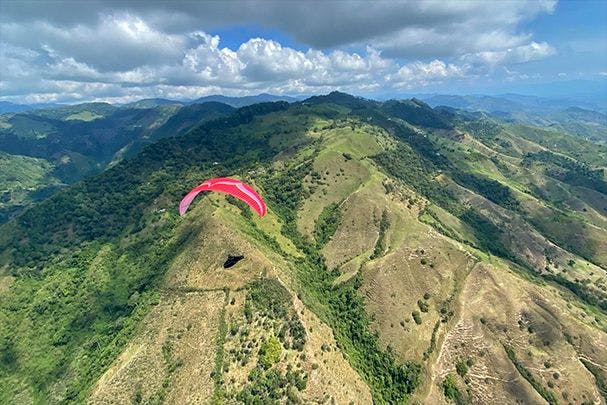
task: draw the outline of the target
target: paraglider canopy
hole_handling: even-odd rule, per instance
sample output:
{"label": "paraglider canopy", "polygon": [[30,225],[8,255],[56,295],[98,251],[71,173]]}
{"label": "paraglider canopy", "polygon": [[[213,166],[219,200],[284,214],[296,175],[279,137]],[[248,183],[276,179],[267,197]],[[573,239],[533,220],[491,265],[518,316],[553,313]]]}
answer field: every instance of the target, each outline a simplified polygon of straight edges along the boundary
{"label": "paraglider canopy", "polygon": [[241,181],[233,178],[221,177],[223,178],[215,178],[207,180],[194,188],[183,198],[179,205],[179,214],[184,215],[189,206],[195,197],[202,191],[216,191],[228,194],[245,202],[259,215],[263,217],[267,210],[266,206],[263,200],[255,190]]}

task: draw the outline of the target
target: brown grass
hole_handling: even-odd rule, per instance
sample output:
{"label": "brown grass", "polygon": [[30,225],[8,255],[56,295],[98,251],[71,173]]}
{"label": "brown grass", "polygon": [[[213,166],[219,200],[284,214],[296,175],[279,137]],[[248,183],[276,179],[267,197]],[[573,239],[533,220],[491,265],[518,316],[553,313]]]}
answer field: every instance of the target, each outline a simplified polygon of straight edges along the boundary
{"label": "brown grass", "polygon": [[[144,403],[155,396],[161,396],[164,381],[168,378],[169,384],[165,398],[168,403],[208,403],[214,388],[210,374],[214,367],[215,345],[219,319],[224,302],[224,292],[192,292],[180,294],[174,293],[163,297],[160,302],[151,312],[145,321],[140,335],[130,343],[111,368],[102,376],[90,397],[89,404],[116,404],[131,403],[139,391]],[[170,361],[180,360],[184,363],[171,374],[167,362],[166,348],[172,346]]]}

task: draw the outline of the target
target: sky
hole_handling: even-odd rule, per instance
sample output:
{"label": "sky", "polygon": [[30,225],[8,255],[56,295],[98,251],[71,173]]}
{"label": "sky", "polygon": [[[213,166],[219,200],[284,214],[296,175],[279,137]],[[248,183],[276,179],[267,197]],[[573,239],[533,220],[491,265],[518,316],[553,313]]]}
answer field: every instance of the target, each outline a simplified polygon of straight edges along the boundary
{"label": "sky", "polygon": [[56,1],[0,0],[0,100],[22,103],[70,103],[90,101],[125,102],[146,98],[193,99],[212,94],[239,96],[266,93],[290,95],[307,95],[339,90],[362,96],[380,98],[420,93],[465,94],[495,94],[511,92],[542,95],[549,90],[562,93],[607,92],[607,1],[506,0],[486,1],[353,1],[151,1],[135,0],[113,1]]}

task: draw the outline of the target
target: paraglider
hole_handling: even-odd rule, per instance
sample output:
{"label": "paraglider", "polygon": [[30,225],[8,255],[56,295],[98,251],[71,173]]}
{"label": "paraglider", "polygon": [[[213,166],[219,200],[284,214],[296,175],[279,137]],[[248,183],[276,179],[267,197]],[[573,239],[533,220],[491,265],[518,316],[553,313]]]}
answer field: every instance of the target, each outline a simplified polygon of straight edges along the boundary
{"label": "paraglider", "polygon": [[183,216],[193,200],[200,192],[207,191],[216,191],[228,194],[243,201],[251,207],[259,216],[263,217],[266,213],[267,209],[263,200],[255,190],[241,181],[233,178],[214,178],[206,181],[192,189],[181,201],[179,205],[179,214]]}

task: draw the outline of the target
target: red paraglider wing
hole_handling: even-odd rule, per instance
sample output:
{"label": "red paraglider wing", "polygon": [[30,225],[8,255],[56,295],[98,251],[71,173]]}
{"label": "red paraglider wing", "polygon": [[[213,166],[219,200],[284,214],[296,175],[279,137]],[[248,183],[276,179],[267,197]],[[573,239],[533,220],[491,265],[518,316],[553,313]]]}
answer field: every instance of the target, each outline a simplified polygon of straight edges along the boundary
{"label": "red paraglider wing", "polygon": [[255,190],[241,181],[233,178],[215,178],[206,181],[193,189],[183,198],[179,205],[179,214],[183,215],[186,211],[193,200],[201,191],[216,191],[225,193],[233,196],[245,202],[261,216],[264,216],[267,210],[266,206],[263,200]]}

